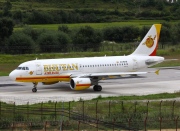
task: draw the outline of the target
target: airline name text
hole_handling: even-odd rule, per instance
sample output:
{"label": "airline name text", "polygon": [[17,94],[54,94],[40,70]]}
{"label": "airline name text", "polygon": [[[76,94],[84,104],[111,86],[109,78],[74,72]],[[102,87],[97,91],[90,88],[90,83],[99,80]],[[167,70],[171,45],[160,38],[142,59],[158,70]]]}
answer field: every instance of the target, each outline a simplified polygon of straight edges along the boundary
{"label": "airline name text", "polygon": [[44,73],[48,75],[49,74],[59,74],[59,71],[64,70],[62,71],[73,70],[78,70],[78,64],[76,63],[77,64],[72,63],[74,64],[55,64],[43,65],[44,67]]}

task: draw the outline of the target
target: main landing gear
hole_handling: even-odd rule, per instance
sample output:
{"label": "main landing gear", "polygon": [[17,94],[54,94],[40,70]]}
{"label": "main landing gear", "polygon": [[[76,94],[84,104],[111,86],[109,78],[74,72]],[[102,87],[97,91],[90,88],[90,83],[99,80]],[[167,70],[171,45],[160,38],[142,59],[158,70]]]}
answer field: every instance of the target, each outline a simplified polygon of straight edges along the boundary
{"label": "main landing gear", "polygon": [[103,88],[99,85],[94,85],[93,90],[96,91],[101,91],[102,89]]}
{"label": "main landing gear", "polygon": [[34,85],[34,89],[33,87],[32,92],[35,92],[33,93],[37,92],[37,84],[39,83],[35,82],[33,83]]}

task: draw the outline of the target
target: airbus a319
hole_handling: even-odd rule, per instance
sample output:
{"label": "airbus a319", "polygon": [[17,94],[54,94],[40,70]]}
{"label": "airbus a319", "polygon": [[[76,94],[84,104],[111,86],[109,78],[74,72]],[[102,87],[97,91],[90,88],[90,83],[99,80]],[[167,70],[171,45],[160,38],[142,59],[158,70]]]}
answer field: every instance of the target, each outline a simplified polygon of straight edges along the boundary
{"label": "airbus a319", "polygon": [[161,24],[154,24],[150,29],[143,39],[140,43],[136,50],[131,54],[127,56],[114,56],[94,57],[78,58],[56,59],[43,59],[28,61],[21,64],[14,70],[8,76],[13,80],[19,82],[30,82],[34,84],[34,89],[33,87],[32,92],[37,92],[37,83],[41,82],[46,85],[54,84],[63,81],[68,81],[71,89],[74,90],[83,90],[93,86],[94,91],[101,91],[102,89],[101,85],[99,85],[99,81],[104,77],[112,76],[127,75],[132,75],[145,74],[149,72],[139,72],[138,70],[149,67],[155,65],[164,61],[164,57],[156,56],[156,53],[158,45],[159,35],[160,37]]}

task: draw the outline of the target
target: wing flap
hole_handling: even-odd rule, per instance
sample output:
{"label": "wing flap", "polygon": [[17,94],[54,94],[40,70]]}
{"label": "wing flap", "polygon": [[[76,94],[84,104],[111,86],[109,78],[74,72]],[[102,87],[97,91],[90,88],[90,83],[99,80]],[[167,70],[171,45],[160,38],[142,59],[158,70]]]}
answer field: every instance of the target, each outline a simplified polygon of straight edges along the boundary
{"label": "wing flap", "polygon": [[136,75],[145,74],[149,72],[117,72],[115,73],[92,73],[91,76],[113,76],[126,75]]}
{"label": "wing flap", "polygon": [[89,73],[85,74],[71,74],[70,76],[71,78],[78,77],[82,78],[85,77],[102,77],[109,76],[107,77],[111,76],[115,76],[130,75],[138,75],[150,73],[154,73],[157,71],[152,71],[154,72],[119,72],[113,73],[115,72],[109,73],[91,73],[87,74]]}
{"label": "wing flap", "polygon": [[86,77],[102,77],[109,76],[107,77],[111,76],[115,76],[130,75],[140,75],[150,73],[154,73],[158,75],[159,75],[159,71],[161,71],[159,69],[155,71],[143,72],[117,72],[103,73],[90,73],[84,74],[80,73],[76,74],[71,74],[70,77],[72,78],[77,77],[81,78]]}

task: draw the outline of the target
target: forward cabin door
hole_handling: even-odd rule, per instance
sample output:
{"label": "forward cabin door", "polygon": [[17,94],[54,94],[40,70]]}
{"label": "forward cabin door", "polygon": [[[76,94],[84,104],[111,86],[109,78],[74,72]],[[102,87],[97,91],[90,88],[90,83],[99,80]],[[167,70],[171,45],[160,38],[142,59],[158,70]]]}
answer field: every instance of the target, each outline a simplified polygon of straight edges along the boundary
{"label": "forward cabin door", "polygon": [[36,75],[42,75],[42,67],[40,62],[36,62],[35,65],[36,63]]}

